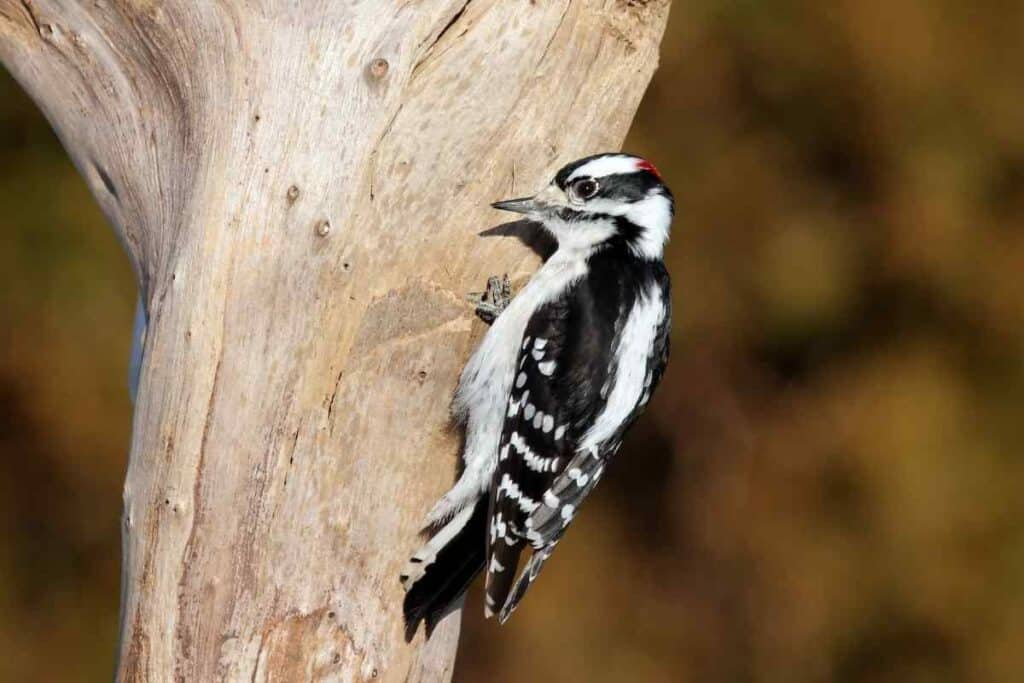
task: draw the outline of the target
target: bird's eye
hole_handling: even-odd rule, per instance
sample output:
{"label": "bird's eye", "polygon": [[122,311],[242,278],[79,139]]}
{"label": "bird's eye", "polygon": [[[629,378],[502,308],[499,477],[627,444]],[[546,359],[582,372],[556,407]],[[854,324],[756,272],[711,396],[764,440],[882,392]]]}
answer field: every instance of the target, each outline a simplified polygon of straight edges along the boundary
{"label": "bird's eye", "polygon": [[580,178],[572,183],[570,187],[571,198],[577,201],[585,201],[595,196],[600,188],[597,181],[592,178]]}

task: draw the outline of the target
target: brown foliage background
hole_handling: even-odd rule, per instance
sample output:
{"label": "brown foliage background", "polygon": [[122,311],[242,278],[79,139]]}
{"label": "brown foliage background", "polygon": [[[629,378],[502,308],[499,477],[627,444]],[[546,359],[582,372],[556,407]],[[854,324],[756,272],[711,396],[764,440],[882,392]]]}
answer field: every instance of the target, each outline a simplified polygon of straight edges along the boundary
{"label": "brown foliage background", "polygon": [[[1024,327],[1024,100],[1024,6],[1010,1],[677,1],[663,48],[663,63],[636,120],[627,148],[653,158],[677,194],[679,213],[668,258],[675,283],[674,353],[667,379],[605,481],[510,624],[502,629],[482,620],[479,594],[470,596],[457,681],[1010,681],[1024,672]],[[125,381],[134,286],[126,259],[43,119],[8,77],[0,78],[0,680],[93,682],[110,676],[117,628],[120,494],[131,419]]]}

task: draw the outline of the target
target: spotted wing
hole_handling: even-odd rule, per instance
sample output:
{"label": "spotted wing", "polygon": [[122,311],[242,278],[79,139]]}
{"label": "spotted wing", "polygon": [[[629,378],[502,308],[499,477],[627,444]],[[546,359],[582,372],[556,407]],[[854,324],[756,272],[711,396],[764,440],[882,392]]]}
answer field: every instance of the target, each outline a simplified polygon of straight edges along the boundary
{"label": "spotted wing", "polygon": [[486,588],[486,606],[489,615],[502,607],[515,578],[520,554],[525,545],[525,520],[540,508],[542,496],[562,472],[575,451],[564,388],[568,377],[567,354],[573,342],[570,323],[573,317],[573,306],[569,297],[541,306],[528,322],[521,345],[500,444],[498,461],[491,487]]}
{"label": "spotted wing", "polygon": [[526,537],[533,549],[532,556],[507,597],[499,616],[502,622],[508,618],[552,552],[583,501],[590,493],[603,474],[606,465],[617,451],[626,432],[644,409],[663,374],[668,358],[671,314],[668,275],[659,270],[659,276],[643,296],[638,297],[631,313],[616,334],[613,352],[600,410],[592,420],[578,424],[571,458],[562,466],[524,523]]}

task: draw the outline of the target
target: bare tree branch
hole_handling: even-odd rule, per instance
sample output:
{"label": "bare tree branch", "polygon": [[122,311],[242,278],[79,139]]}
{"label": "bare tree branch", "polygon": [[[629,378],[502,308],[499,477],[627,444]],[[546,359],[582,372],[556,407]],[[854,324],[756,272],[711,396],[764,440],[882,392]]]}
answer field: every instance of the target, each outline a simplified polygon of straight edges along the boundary
{"label": "bare tree branch", "polygon": [[557,1],[425,0],[414,2],[239,0],[0,0],[0,58],[41,107],[124,243],[138,274],[149,322],[124,500],[124,570],[119,680],[448,680],[458,632],[458,616],[445,620],[428,644],[403,642],[399,569],[414,546],[421,515],[454,478],[456,437],[446,428],[448,400],[476,328],[462,295],[496,271],[529,272],[536,258],[515,239],[479,239],[476,234],[499,220],[487,202],[531,188],[567,159],[619,146],[656,62],[668,0]]}

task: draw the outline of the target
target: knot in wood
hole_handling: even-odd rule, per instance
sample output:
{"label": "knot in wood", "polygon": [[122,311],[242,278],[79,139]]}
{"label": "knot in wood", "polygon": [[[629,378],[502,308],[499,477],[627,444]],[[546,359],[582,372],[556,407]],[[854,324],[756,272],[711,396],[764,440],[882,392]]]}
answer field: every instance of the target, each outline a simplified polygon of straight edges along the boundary
{"label": "knot in wood", "polygon": [[389,63],[385,58],[378,57],[371,61],[368,67],[368,72],[371,78],[377,80],[381,80],[388,74],[389,68]]}
{"label": "knot in wood", "polygon": [[331,227],[330,222],[325,219],[318,222],[315,229],[317,235],[321,237],[326,237],[330,233]]}

